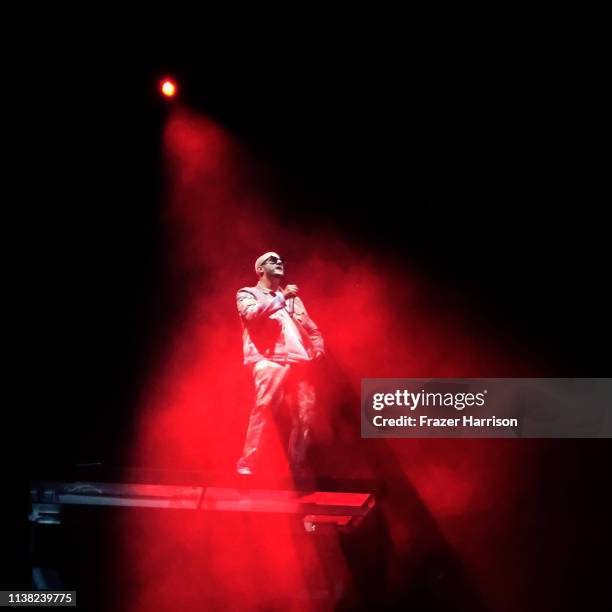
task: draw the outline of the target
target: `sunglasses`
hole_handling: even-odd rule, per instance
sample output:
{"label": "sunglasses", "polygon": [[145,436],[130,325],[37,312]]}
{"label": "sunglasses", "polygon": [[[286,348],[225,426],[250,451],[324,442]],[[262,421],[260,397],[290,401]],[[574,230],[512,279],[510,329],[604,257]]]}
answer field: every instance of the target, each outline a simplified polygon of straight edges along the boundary
{"label": "sunglasses", "polygon": [[267,263],[274,264],[283,264],[284,266],[285,261],[280,258],[274,257],[276,256],[271,256],[263,263],[265,264],[269,264]]}

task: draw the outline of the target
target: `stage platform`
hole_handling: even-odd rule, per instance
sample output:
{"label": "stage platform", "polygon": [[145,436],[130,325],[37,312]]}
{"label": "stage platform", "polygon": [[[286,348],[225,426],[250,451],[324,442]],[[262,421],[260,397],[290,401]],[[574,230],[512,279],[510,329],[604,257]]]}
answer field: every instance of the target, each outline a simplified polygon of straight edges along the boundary
{"label": "stage platform", "polygon": [[375,506],[375,494],[363,492],[303,491],[207,486],[190,486],[145,484],[87,482],[37,481],[32,484],[30,521],[39,524],[57,524],[61,522],[62,507],[79,505],[92,506],[110,506],[167,509],[201,512],[235,512],[268,513],[299,515],[303,520],[305,531],[310,532],[331,528],[347,532],[356,527]]}

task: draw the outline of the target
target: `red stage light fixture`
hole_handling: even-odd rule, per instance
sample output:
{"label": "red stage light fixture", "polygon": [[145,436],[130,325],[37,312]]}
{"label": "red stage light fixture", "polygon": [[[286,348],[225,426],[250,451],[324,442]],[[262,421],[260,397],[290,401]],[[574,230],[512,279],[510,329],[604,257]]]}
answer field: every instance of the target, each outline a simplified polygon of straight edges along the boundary
{"label": "red stage light fixture", "polygon": [[176,86],[173,81],[169,80],[170,79],[165,79],[161,84],[161,93],[167,97],[173,97],[176,92]]}

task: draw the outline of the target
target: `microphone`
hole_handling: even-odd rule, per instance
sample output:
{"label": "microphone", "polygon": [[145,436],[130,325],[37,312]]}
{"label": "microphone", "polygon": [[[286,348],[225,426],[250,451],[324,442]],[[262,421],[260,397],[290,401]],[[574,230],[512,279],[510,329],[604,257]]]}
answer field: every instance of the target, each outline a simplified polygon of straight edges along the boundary
{"label": "microphone", "polygon": [[[289,298],[286,299],[286,303],[287,303],[286,307],[287,311],[290,315],[293,318],[295,307],[295,295],[294,295]],[[289,300],[290,302],[290,307],[289,304]]]}

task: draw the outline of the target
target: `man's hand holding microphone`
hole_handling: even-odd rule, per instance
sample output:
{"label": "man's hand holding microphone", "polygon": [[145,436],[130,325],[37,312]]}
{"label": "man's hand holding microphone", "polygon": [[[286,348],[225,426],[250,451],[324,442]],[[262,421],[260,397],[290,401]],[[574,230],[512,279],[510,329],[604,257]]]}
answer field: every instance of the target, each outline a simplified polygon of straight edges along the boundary
{"label": "man's hand holding microphone", "polygon": [[283,295],[285,299],[288,299],[293,298],[297,296],[299,291],[297,285],[289,284],[283,289],[282,290]]}

